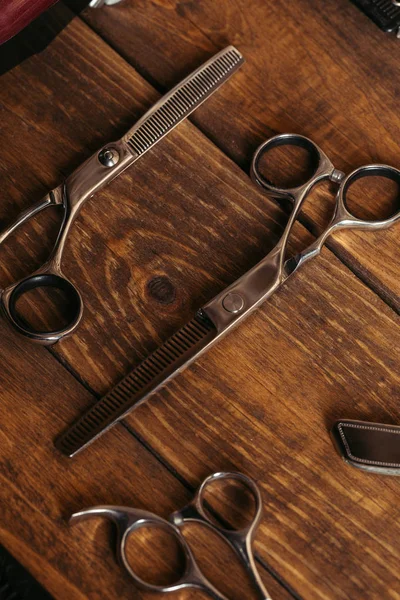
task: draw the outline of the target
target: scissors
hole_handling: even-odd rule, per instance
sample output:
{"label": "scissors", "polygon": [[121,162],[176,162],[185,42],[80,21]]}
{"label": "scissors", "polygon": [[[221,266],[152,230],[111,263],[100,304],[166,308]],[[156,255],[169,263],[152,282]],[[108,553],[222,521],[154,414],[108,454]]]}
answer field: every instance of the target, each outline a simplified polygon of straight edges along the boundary
{"label": "scissors", "polygon": [[[262,518],[262,500],[260,491],[254,480],[244,474],[233,472],[218,472],[205,479],[197,491],[192,501],[183,509],[174,513],[166,520],[148,511],[118,506],[97,506],[82,510],[72,515],[69,522],[72,525],[93,517],[104,517],[110,519],[117,526],[117,560],[125,568],[139,588],[145,591],[166,593],[193,588],[205,592],[214,600],[228,600],[203,574],[197,564],[193,554],[180,529],[186,523],[199,523],[209,528],[227,542],[236,554],[249,576],[259,600],[271,600],[269,595],[261,579],[255,563],[253,548],[254,539]],[[147,582],[137,575],[127,555],[128,537],[142,527],[155,527],[170,533],[177,541],[184,557],[185,565],[182,576],[170,585],[157,585]],[[255,506],[254,514],[250,523],[243,528],[237,529],[229,529],[219,525],[209,518],[205,494],[209,487],[225,483],[230,480],[239,484],[253,495]]]}
{"label": "scissors", "polygon": [[[63,217],[58,236],[51,254],[46,263],[34,273],[0,291],[0,302],[4,315],[17,332],[38,343],[45,345],[51,345],[74,332],[80,323],[83,312],[83,301],[79,291],[70,280],[64,276],[61,267],[66,242],[75,219],[86,201],[128,167],[139,159],[219,88],[243,63],[244,59],[235,47],[228,46],[196,70],[156,103],[119,141],[108,144],[87,160],[60,185],[48,194],[39,202],[20,214],[16,221],[0,234],[0,245],[24,223],[46,208],[54,206],[61,206],[63,210]],[[67,301],[64,317],[66,324],[55,331],[40,331],[25,322],[18,312],[17,303],[23,294],[40,287],[60,289]]]}
{"label": "scissors", "polygon": [[[356,169],[346,176],[335,168],[324,152],[311,139],[295,134],[280,134],[265,141],[255,152],[251,165],[251,179],[272,197],[279,201],[290,200],[293,208],[280,240],[267,256],[234,283],[220,293],[197,312],[194,318],[146,359],[91,408],[56,441],[56,446],[65,454],[71,457],[98,437],[163,386],[242,321],[274,293],[309,260],[319,255],[329,235],[342,229],[360,229],[375,231],[390,227],[400,220],[400,210],[389,218],[371,221],[359,218],[350,213],[346,200],[352,185],[361,178],[385,177],[393,181],[400,187],[400,170],[390,166],[377,164],[366,165]],[[331,222],[316,240],[304,250],[291,257],[287,257],[287,247],[292,229],[308,195],[314,187],[327,179],[338,186],[334,211]],[[268,165],[268,153],[277,146],[287,149],[293,146],[301,147],[309,153],[314,169],[312,176],[299,186],[286,189],[274,186],[260,171],[260,161],[264,157]]]}

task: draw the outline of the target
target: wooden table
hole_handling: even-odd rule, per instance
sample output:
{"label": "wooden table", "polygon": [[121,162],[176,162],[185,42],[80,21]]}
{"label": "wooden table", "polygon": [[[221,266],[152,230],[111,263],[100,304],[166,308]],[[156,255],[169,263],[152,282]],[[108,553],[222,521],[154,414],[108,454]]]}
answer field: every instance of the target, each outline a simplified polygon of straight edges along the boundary
{"label": "wooden table", "polygon": [[[383,34],[347,0],[268,2],[264,0],[127,0],[120,5],[83,13],[44,51],[3,76],[0,89],[1,125],[1,218],[4,224],[56,185],[88,155],[109,140],[119,137],[162,93],[228,43],[236,44],[247,60],[246,65],[187,121],[86,206],[77,223],[67,251],[67,273],[83,292],[86,310],[80,332],[51,349],[33,346],[16,336],[1,319],[1,542],[57,600],[143,598],[115,562],[106,525],[96,520],[69,530],[66,520],[73,511],[98,503],[137,506],[165,516],[185,504],[202,478],[217,470],[239,470],[255,478],[262,489],[265,513],[257,544],[263,578],[274,600],[305,599],[400,599],[400,481],[366,474],[346,466],[335,453],[327,431],[335,419],[347,417],[398,424],[400,355],[398,249],[399,227],[383,232],[338,234],[325,250],[239,328],[123,422],[72,461],[58,454],[52,441],[71,421],[189,318],[197,308],[258,261],[276,242],[286,217],[281,210],[254,187],[247,175],[251,153],[264,138],[278,132],[294,131],[313,137],[345,172],[369,161],[400,165],[400,79],[399,40]],[[45,258],[56,232],[57,215],[43,215],[0,249],[1,285],[30,272]],[[236,564],[211,535],[190,527],[185,533],[194,541],[204,569],[232,599],[253,598]],[[305,243],[324,221],[333,196],[325,186],[315,194],[295,230],[299,242]],[[365,200],[376,209],[379,186]],[[153,568],[165,574],[166,566],[160,558]]]}

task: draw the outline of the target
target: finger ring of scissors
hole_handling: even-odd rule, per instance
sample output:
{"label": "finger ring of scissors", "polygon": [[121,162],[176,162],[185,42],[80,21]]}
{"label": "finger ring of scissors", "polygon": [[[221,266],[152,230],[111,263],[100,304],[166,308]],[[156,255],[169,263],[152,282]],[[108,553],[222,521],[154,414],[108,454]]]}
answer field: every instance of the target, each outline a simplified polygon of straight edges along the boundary
{"label": "finger ring of scissors", "polygon": [[[166,593],[191,588],[201,590],[216,600],[227,600],[226,596],[220,592],[203,574],[197,564],[193,554],[180,529],[185,523],[192,522],[205,525],[225,540],[234,551],[249,575],[259,600],[271,600],[260,577],[254,560],[253,545],[254,538],[262,518],[262,501],[259,489],[252,479],[241,473],[215,473],[205,480],[196,493],[192,502],[183,509],[172,514],[168,521],[152,513],[127,507],[107,506],[92,507],[75,513],[70,520],[71,525],[96,516],[110,519],[117,526],[117,557],[120,563],[128,572],[138,587],[146,592],[161,592]],[[148,582],[137,575],[127,556],[128,537],[142,527],[157,527],[171,534],[177,541],[182,551],[185,563],[183,573],[174,583],[167,585],[157,585]],[[245,488],[254,499],[254,514],[249,524],[239,529],[231,529],[226,526],[220,526],[209,515],[206,495],[210,487],[226,485],[230,481]]]}
{"label": "finger ring of scissors", "polygon": [[[108,144],[86,161],[58,187],[30,209],[23,212],[15,222],[0,234],[0,245],[21,225],[46,208],[60,205],[63,209],[63,218],[58,236],[51,255],[47,262],[33,274],[10,286],[0,292],[0,303],[7,319],[17,332],[40,344],[51,345],[74,332],[82,318],[83,304],[81,295],[71,281],[64,276],[61,267],[63,254],[68,236],[75,219],[86,201],[128,167],[141,157],[222,85],[244,62],[243,57],[232,45],[217,54],[194,72],[160,100],[119,141]],[[65,319],[67,324],[54,331],[41,331],[25,322],[18,312],[18,302],[23,295],[37,287],[54,288],[62,291],[67,300]]]}
{"label": "finger ring of scissors", "polygon": [[[359,167],[346,176],[343,172],[335,168],[327,156],[318,145],[308,138],[297,134],[280,134],[271,138],[259,146],[254,155],[251,166],[251,179],[272,197],[277,200],[288,199],[292,202],[293,208],[289,220],[278,244],[273,253],[279,256],[279,268],[276,274],[278,285],[282,283],[303,264],[320,253],[328,237],[336,231],[346,229],[379,230],[389,228],[400,220],[400,209],[387,218],[373,219],[360,218],[351,212],[348,205],[348,195],[351,188],[356,181],[365,178],[381,177],[391,180],[397,184],[399,194],[400,188],[400,170],[394,167],[382,164],[370,164]],[[331,221],[317,239],[303,251],[287,260],[287,244],[294,224],[304,203],[312,189],[323,180],[329,180],[338,185],[335,207]],[[285,147],[296,146],[304,149],[308,152],[313,168],[313,174],[303,183],[296,187],[288,188],[276,186],[261,173],[260,167],[261,159],[267,157],[269,151],[279,146]]]}

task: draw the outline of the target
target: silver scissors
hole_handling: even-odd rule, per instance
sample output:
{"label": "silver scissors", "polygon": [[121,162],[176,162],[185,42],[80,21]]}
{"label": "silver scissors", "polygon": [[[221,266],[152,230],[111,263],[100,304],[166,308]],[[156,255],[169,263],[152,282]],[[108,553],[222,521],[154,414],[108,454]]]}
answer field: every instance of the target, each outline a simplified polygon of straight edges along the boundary
{"label": "silver scissors", "polygon": [[[53,344],[75,331],[81,320],[83,312],[83,304],[81,294],[71,281],[65,277],[62,271],[62,260],[66,242],[75,219],[86,201],[128,167],[140,158],[221,86],[244,62],[242,55],[232,45],[220,52],[195,71],[161,99],[119,141],[108,144],[87,160],[60,185],[29,209],[21,213],[17,220],[0,234],[0,244],[4,242],[19,226],[46,208],[60,205],[63,209],[63,217],[59,233],[52,252],[46,263],[34,273],[0,291],[0,302],[4,314],[16,331],[35,342],[46,345]],[[23,294],[38,287],[54,288],[60,290],[66,298],[67,304],[65,319],[67,324],[54,331],[39,331],[24,321],[18,311],[17,303]]]}
{"label": "silver scissors", "polygon": [[[345,229],[361,229],[373,231],[389,228],[400,220],[400,210],[387,219],[368,221],[351,214],[346,201],[348,193],[353,184],[361,178],[385,177],[393,181],[400,187],[400,170],[390,166],[377,164],[362,166],[347,175],[336,169],[323,151],[308,138],[295,134],[281,134],[268,139],[255,152],[251,166],[251,179],[271,196],[279,201],[290,199],[293,208],[280,240],[268,255],[249,271],[200,309],[192,320],[155,351],[91,408],[56,441],[56,446],[65,454],[72,456],[83,448],[138,406],[223,337],[273,294],[306,262],[319,255],[324,244],[330,234]],[[307,197],[314,186],[325,180],[329,180],[338,186],[334,211],[331,222],[316,240],[301,252],[291,257],[287,257],[287,246],[292,229]],[[287,189],[275,186],[261,173],[260,164],[262,157],[268,160],[268,152],[279,146],[284,147],[297,146],[303,148],[310,154],[314,167],[313,175],[299,186]]]}
{"label": "silver scissors", "polygon": [[[74,513],[70,519],[71,526],[92,517],[102,517],[110,519],[117,526],[117,560],[125,568],[139,588],[148,592],[161,592],[165,593],[194,588],[205,592],[214,600],[228,600],[202,573],[185,538],[179,528],[189,522],[202,524],[214,531],[230,545],[246,570],[259,600],[271,600],[269,595],[261,579],[255,563],[253,548],[254,539],[262,518],[262,501],[260,491],[254,480],[244,474],[232,472],[218,472],[206,478],[197,491],[192,501],[183,509],[174,513],[166,520],[148,511],[118,506],[96,506]],[[176,539],[181,549],[185,562],[185,566],[182,576],[170,585],[157,585],[147,582],[137,575],[127,555],[127,547],[129,536],[142,527],[156,527],[168,532]],[[209,515],[205,494],[209,487],[226,483],[228,480],[238,483],[251,493],[254,500],[254,514],[249,524],[239,529],[229,529],[218,525]]]}

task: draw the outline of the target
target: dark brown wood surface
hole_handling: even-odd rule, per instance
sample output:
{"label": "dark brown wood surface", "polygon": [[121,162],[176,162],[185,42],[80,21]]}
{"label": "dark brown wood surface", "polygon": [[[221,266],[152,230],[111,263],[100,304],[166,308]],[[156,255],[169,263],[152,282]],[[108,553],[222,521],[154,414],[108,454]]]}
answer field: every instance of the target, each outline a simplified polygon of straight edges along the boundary
{"label": "dark brown wood surface", "polygon": [[[93,504],[123,504],[152,510],[163,516],[184,505],[203,478],[216,470],[238,470],[255,477],[263,492],[264,520],[256,540],[263,578],[274,599],[400,599],[398,481],[357,472],[339,462],[327,433],[335,418],[345,417],[399,423],[399,282],[397,260],[399,227],[387,232],[342,234],[251,318],[150,401],[72,461],[61,457],[53,447],[53,438],[84,409],[187,320],[197,308],[259,260],[276,243],[286,216],[251,184],[246,172],[253,149],[270,133],[294,131],[311,136],[346,171],[371,160],[397,165],[400,118],[395,104],[399,91],[398,41],[380,33],[349,1],[309,2],[216,1],[188,2],[128,0],[120,5],[86,13],[73,21],[48,49],[1,78],[2,200],[0,218],[4,224],[50,189],[102,143],[118,137],[166,90],[228,42],[237,45],[248,61],[240,72],[180,127],[85,207],[75,226],[66,255],[65,272],[81,289],[85,302],[85,319],[77,334],[50,350],[33,346],[18,337],[1,320],[1,542],[57,598],[143,598],[114,560],[108,528],[96,520],[69,530],[66,519],[74,511]],[[0,249],[1,286],[33,270],[45,257],[56,234],[57,218],[43,214]],[[187,533],[196,545],[204,568],[231,598],[252,598],[243,576],[214,538],[192,528]],[[332,205],[332,192],[326,187],[314,197],[295,231],[295,246],[308,242]],[[140,549],[144,569],[165,574],[168,561],[155,556]],[[379,187],[364,195],[376,213]]]}

